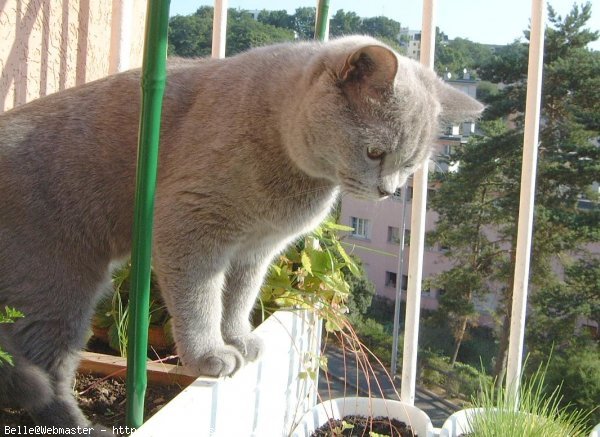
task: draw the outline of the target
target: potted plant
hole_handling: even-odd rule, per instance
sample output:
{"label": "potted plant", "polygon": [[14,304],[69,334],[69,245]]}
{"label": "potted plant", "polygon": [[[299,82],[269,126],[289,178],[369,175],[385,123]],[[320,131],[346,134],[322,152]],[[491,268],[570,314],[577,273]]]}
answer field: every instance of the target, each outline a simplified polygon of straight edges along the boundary
{"label": "potted plant", "polygon": [[[131,265],[128,261],[125,265],[115,271],[112,278],[113,293],[101,300],[96,309],[92,324],[92,330],[94,337],[106,343],[109,347],[117,352],[122,356],[126,356],[128,335],[127,334],[129,309],[130,277]],[[148,336],[149,347],[156,351],[171,351],[174,345],[171,328],[170,317],[161,296],[154,274],[152,273],[150,289],[150,320]]]}
{"label": "potted plant", "polygon": [[[434,435],[434,430],[430,418],[419,408],[398,401],[386,399],[362,397],[345,397],[333,399],[320,403],[314,407],[300,419],[291,436],[296,437],[310,437],[317,429],[322,429],[325,435],[341,436],[344,430],[353,428],[357,425],[352,423],[353,416],[359,416],[367,418],[367,430],[374,425],[370,420],[376,420],[382,427],[382,432],[372,431],[364,435],[409,436],[429,437]],[[357,435],[363,435],[359,431]]]}
{"label": "potted plant", "polygon": [[548,394],[545,390],[545,377],[547,366],[540,366],[530,378],[523,378],[516,397],[503,387],[495,388],[493,383],[483,384],[480,395],[473,398],[473,408],[466,409],[456,412],[447,419],[443,425],[440,436],[445,437],[453,437],[473,435],[484,437],[501,435],[508,437],[570,436],[574,437],[578,436],[585,437],[589,432],[585,424],[590,412],[586,413],[578,410],[570,411],[561,406],[560,385]]}

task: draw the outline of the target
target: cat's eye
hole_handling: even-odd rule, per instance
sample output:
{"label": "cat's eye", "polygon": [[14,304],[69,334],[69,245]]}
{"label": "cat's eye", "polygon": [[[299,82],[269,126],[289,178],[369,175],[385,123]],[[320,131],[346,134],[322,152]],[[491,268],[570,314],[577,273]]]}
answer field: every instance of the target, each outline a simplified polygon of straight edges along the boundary
{"label": "cat's eye", "polygon": [[380,159],[384,156],[385,152],[383,149],[377,147],[371,146],[370,145],[367,149],[367,155],[370,159],[377,160],[375,159]]}

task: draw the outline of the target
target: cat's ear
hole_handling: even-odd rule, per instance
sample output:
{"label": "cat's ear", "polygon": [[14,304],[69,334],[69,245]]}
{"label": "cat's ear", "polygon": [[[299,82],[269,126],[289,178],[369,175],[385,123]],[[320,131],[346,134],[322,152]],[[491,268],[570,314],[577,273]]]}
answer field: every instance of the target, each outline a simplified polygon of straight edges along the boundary
{"label": "cat's ear", "polygon": [[343,86],[348,87],[360,93],[366,93],[369,97],[378,98],[386,91],[393,88],[394,82],[398,68],[398,61],[396,55],[390,50],[384,47],[375,45],[367,45],[353,52],[346,58],[345,63],[339,72],[339,78],[342,82]]}
{"label": "cat's ear", "polygon": [[441,119],[448,122],[474,121],[479,117],[484,108],[482,104],[465,93],[445,83],[441,80],[437,80],[437,94],[442,107]]}

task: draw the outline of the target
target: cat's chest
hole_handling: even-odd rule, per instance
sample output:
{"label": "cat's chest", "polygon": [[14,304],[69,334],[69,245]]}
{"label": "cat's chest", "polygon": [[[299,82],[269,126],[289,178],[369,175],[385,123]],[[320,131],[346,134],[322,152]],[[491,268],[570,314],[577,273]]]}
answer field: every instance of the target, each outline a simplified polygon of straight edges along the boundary
{"label": "cat's chest", "polygon": [[286,245],[300,236],[305,234],[315,229],[329,214],[337,198],[338,190],[335,189],[323,196],[312,198],[307,201],[298,199],[286,199],[276,210],[270,209],[265,203],[265,209],[262,220],[257,221],[253,236],[249,239],[260,245],[271,245],[275,246],[281,244]]}

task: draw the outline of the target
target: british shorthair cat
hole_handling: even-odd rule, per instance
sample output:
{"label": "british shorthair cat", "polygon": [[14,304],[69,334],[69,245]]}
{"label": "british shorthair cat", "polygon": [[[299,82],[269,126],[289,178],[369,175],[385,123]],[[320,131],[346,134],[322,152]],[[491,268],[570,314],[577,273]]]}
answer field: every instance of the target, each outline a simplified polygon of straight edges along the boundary
{"label": "british shorthair cat", "polygon": [[[375,200],[391,195],[427,159],[440,120],[456,121],[475,118],[483,108],[478,102],[440,81],[435,74],[370,37],[354,36],[323,43],[303,42],[258,48],[230,58],[174,62],[169,66],[163,108],[155,216],[153,261],[159,284],[173,321],[177,350],[184,364],[205,375],[228,376],[260,355],[264,345],[253,334],[248,318],[271,259],[295,239],[315,228],[327,215],[340,191]],[[12,324],[0,325],[0,347],[13,356],[15,365],[0,366],[0,403],[13,403],[26,409],[40,425],[85,426],[87,422],[72,396],[72,382],[96,302],[110,287],[111,265],[128,257],[131,241],[140,92],[140,71],[122,73],[37,100],[0,115],[0,308],[14,307],[26,315]]]}

